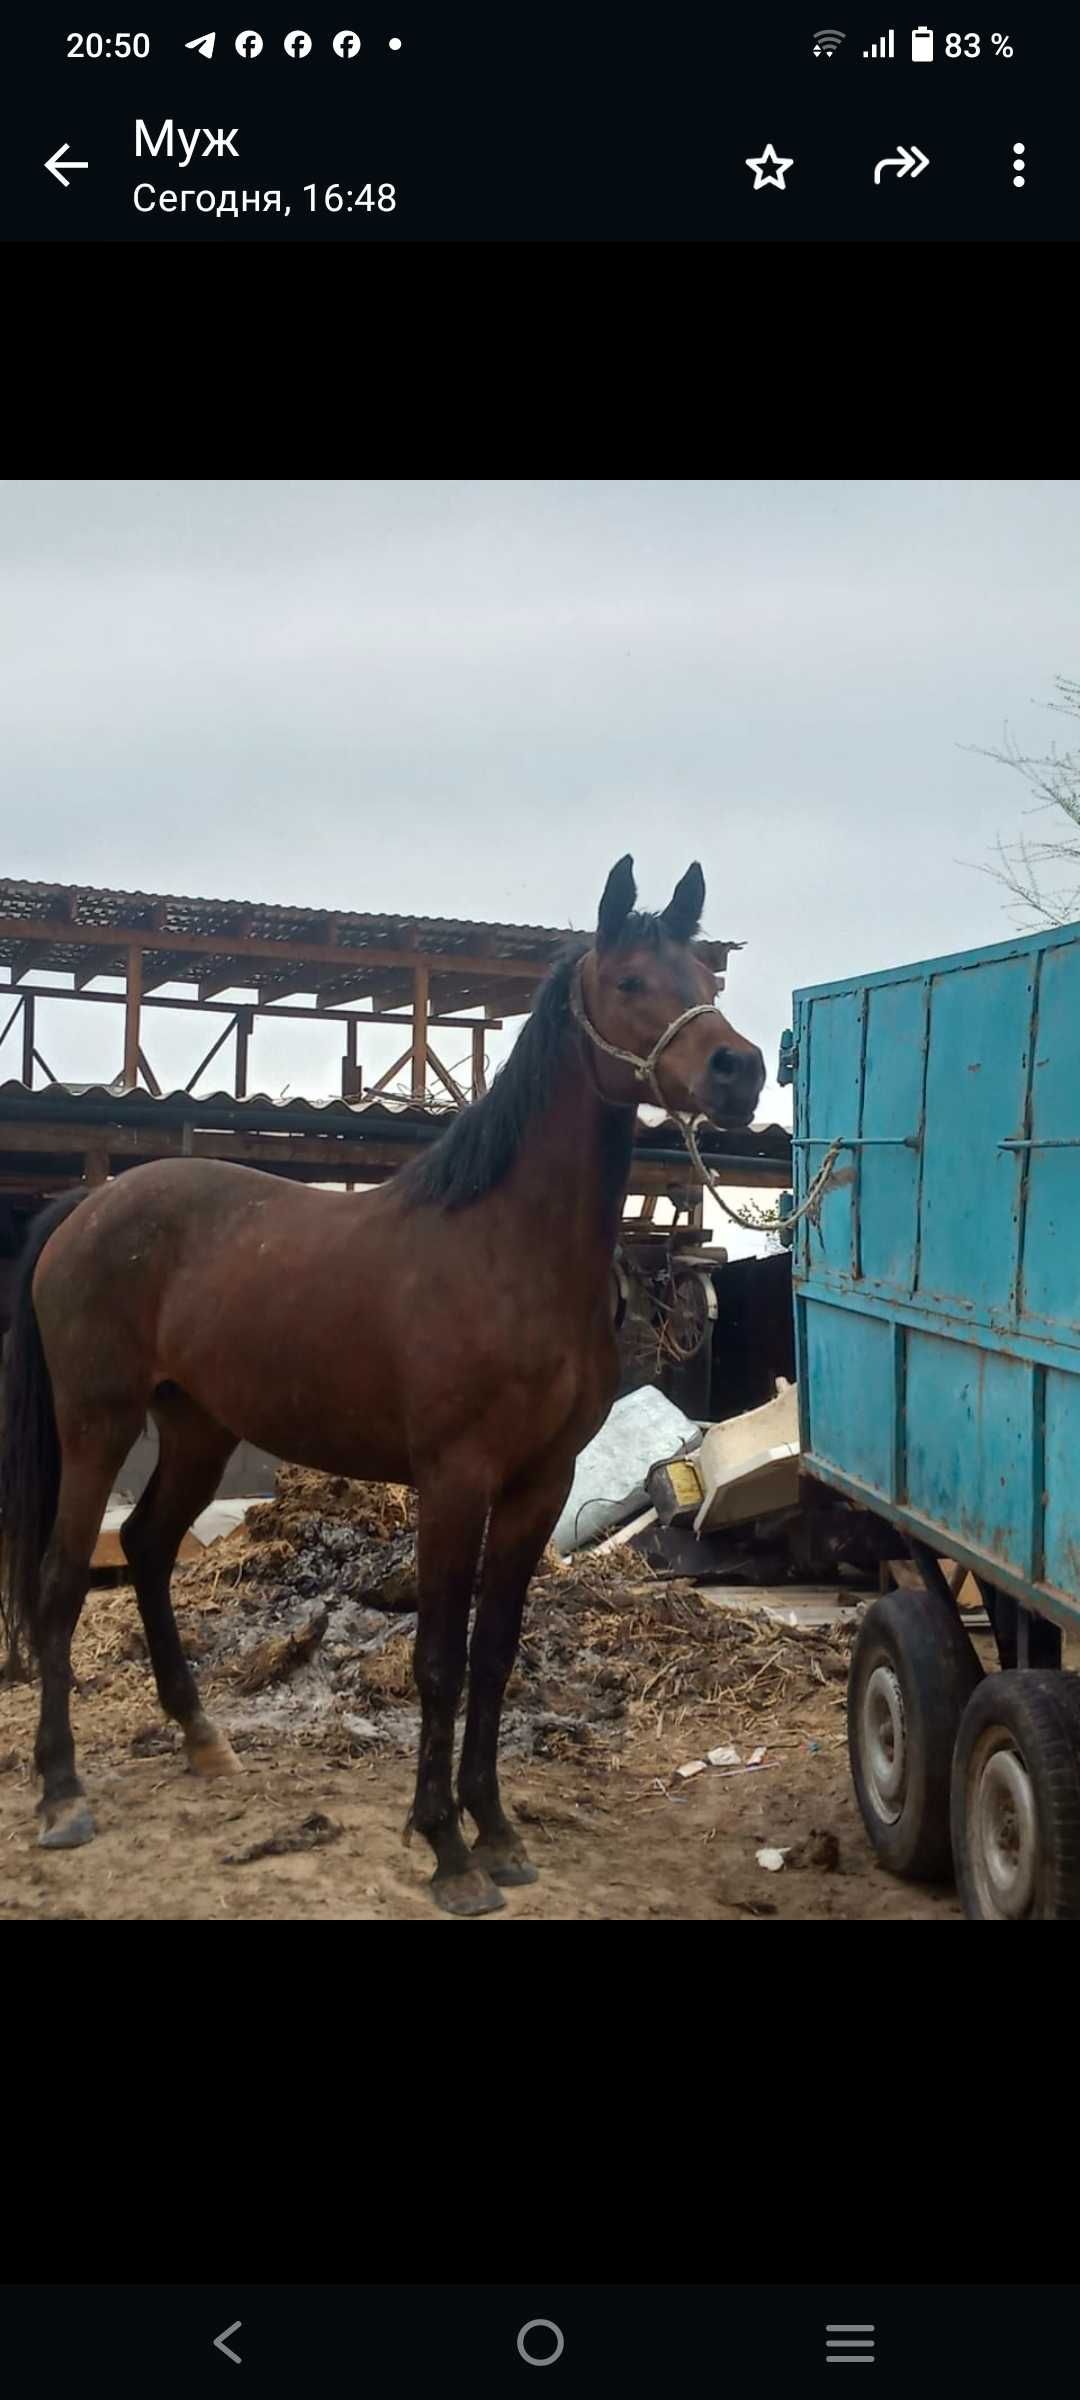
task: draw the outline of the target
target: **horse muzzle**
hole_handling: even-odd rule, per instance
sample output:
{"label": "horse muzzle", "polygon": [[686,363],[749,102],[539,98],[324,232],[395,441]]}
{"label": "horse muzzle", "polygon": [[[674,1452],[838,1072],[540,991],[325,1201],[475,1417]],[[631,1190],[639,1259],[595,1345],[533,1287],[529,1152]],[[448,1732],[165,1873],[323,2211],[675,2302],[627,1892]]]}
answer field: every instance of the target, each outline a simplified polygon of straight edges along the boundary
{"label": "horse muzzle", "polygon": [[765,1065],[761,1052],[755,1048],[738,1049],[721,1047],[712,1053],[699,1084],[699,1104],[706,1115],[719,1126],[733,1129],[751,1125],[766,1077]]}

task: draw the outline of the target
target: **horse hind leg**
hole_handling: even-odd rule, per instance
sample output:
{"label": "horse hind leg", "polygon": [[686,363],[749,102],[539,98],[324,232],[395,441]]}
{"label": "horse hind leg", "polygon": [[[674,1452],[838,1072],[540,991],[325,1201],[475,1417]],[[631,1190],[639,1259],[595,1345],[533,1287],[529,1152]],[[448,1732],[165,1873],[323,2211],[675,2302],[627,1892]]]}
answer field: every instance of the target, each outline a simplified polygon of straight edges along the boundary
{"label": "horse hind leg", "polygon": [[61,1472],[55,1520],[42,1560],[35,1620],[35,1644],[41,1672],[42,1694],[34,1757],[42,1782],[40,1845],[46,1848],[79,1847],[94,1837],[94,1824],[75,1765],[74,1742],[70,1720],[71,1646],[85,1597],[93,1552],[114,1477],[139,1430],[137,1418],[108,1444],[91,1449],[61,1444]]}
{"label": "horse hind leg", "polygon": [[210,1776],[241,1771],[232,1746],[202,1707],[195,1677],[183,1651],[170,1597],[170,1581],[181,1541],[193,1520],[212,1499],[236,1440],[179,1390],[156,1395],[151,1405],[161,1444],[156,1468],[140,1499],[121,1530],[121,1542],[131,1570],[162,1709],[181,1726],[189,1764],[195,1772]]}

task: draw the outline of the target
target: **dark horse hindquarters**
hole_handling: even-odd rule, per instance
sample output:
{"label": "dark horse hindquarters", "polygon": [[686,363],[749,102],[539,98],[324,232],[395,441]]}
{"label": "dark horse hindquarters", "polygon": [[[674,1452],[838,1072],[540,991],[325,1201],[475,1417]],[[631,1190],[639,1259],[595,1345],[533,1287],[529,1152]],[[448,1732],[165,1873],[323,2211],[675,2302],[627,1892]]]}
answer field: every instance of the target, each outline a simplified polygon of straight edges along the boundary
{"label": "dark horse hindquarters", "polygon": [[87,1196],[80,1188],[54,1201],[35,1218],[17,1267],[10,1328],[6,1344],[0,1458],[0,1611],[8,1646],[8,1672],[13,1677],[21,1673],[23,1644],[33,1649],[33,1615],[42,1558],[54,1518],[60,1478],[60,1451],[51,1385],[32,1297],[33,1277],[39,1258],[53,1232]]}
{"label": "dark horse hindquarters", "polygon": [[[414,1482],[419,1496],[419,1622],[414,1661],[423,1719],[412,1822],[435,1851],[434,1896],[456,1914],[502,1906],[498,1885],[531,1880],[534,1872],[500,1804],[496,1760],[503,1694],[516,1653],[527,1586],[569,1490],[576,1455],[605,1417],[618,1383],[609,1287],[643,1075],[663,1077],[667,1105],[747,1123],[765,1074],[760,1055],[712,1006],[716,978],[690,947],[705,892],[699,867],[690,869],[661,917],[636,915],[629,860],[608,877],[594,948],[570,954],[552,974],[491,1092],[460,1115],[430,1153],[374,1195],[325,1194],[225,1163],[176,1160],[138,1168],[89,1195],[74,1195],[36,1227],[20,1300],[3,1471],[14,1542],[9,1602],[42,1667],[42,1706],[35,1758],[44,1783],[42,1841],[56,1846],[82,1843],[94,1830],[76,1772],[69,1716],[70,1650],[108,1490],[149,1409],[161,1434],[158,1467],[122,1532],[162,1706],[181,1725],[190,1765],[205,1773],[236,1769],[230,1746],[204,1715],[173,1617],[168,1585],[182,1534],[211,1497],[235,1442],[244,1437],[310,1466]],[[479,1581],[456,1803],[451,1764],[478,1565]],[[478,1840],[466,1847],[458,1804],[476,1820]]]}

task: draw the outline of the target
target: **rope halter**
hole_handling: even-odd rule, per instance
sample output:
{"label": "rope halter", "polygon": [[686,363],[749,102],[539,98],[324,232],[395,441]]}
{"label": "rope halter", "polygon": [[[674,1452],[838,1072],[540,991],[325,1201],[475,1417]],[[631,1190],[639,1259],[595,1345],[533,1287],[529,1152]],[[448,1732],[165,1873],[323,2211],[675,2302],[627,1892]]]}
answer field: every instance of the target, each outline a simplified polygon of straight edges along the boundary
{"label": "rope halter", "polygon": [[698,1004],[684,1012],[665,1029],[647,1056],[641,1057],[613,1045],[600,1035],[585,1011],[582,989],[583,959],[579,965],[570,990],[570,1011],[580,1027],[599,1050],[634,1067],[636,1080],[649,1083],[657,1103],[666,1115],[674,1115],[683,1122],[661,1090],[655,1071],[656,1063],[671,1040],[690,1022],[704,1014],[715,1015],[713,1003]]}
{"label": "rope halter", "polygon": [[816,1227],[820,1221],[820,1210],[842,1143],[832,1143],[802,1202],[784,1218],[777,1211],[736,1211],[723,1197],[716,1178],[703,1159],[696,1137],[697,1128],[710,1122],[704,1111],[693,1115],[673,1109],[661,1090],[655,1065],[669,1043],[689,1023],[702,1015],[716,1013],[712,1003],[699,1004],[684,1012],[666,1028],[644,1058],[613,1045],[598,1033],[585,1011],[582,988],[584,959],[580,961],[570,988],[570,1011],[578,1025],[598,1050],[634,1068],[636,1081],[648,1083],[659,1107],[679,1127],[694,1165],[721,1210],[730,1220],[750,1230],[761,1232],[792,1228],[807,1215]]}

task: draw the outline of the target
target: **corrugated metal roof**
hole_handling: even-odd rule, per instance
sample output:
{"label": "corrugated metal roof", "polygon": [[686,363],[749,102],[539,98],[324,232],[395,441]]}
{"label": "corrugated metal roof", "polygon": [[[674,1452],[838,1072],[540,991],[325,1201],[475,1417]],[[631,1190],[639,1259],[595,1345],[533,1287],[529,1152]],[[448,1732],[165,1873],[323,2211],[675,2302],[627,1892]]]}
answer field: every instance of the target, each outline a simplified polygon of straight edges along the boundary
{"label": "corrugated metal roof", "polygon": [[[97,956],[102,974],[121,973],[123,937],[135,933],[148,937],[143,955],[146,984],[155,980],[218,982],[222,988],[315,991],[349,980],[350,964],[361,978],[374,969],[384,997],[395,1006],[411,997],[412,966],[377,967],[379,949],[438,954],[451,961],[456,953],[478,955],[484,963],[464,971],[468,985],[498,984],[500,963],[535,962],[538,978],[571,938],[587,938],[574,929],[396,913],[372,913],[117,890],[0,878],[0,918],[17,921],[21,931],[0,937],[0,961],[13,965],[19,944],[33,939],[34,924],[53,923],[58,931],[34,965],[35,970],[71,974]],[[432,977],[432,1004],[445,1006],[461,983],[451,965]],[[114,961],[106,945],[79,942],[79,923],[97,929],[117,928],[117,953]],[[176,952],[169,936],[221,941],[220,951]],[[290,949],[325,946],[334,950],[334,959],[290,962]],[[700,943],[701,954],[720,969],[736,943]],[[274,953],[262,960],[246,946],[254,942]]]}
{"label": "corrugated metal roof", "polygon": [[252,1093],[241,1099],[226,1090],[192,1095],[181,1089],[154,1094],[140,1086],[133,1089],[120,1084],[47,1084],[31,1090],[15,1078],[0,1085],[0,1115],[19,1122],[37,1116],[81,1122],[88,1111],[112,1121],[152,1119],[155,1114],[184,1117],[193,1124],[208,1123],[227,1115],[231,1123],[276,1112],[281,1118],[313,1123],[317,1129],[325,1129],[331,1120],[350,1125],[361,1119],[397,1125],[401,1120],[440,1125],[459,1112],[454,1102],[423,1104],[385,1094],[353,1102],[334,1095],[317,1101],[301,1095]]}
{"label": "corrugated metal roof", "polygon": [[[57,901],[83,922],[97,926],[121,925],[149,931],[213,934],[237,933],[236,918],[251,918],[251,938],[318,942],[327,923],[335,922],[342,947],[349,947],[346,937],[351,930],[363,932],[366,947],[373,936],[393,947],[402,931],[413,931],[432,948],[444,947],[443,937],[451,937],[464,948],[467,936],[478,934],[519,937],[524,949],[564,942],[573,929],[418,915],[413,912],[349,912],[339,908],[174,895],[0,878],[0,915],[46,918]],[[164,924],[154,924],[154,911],[164,910]],[[77,924],[73,922],[73,938],[77,940]]]}

